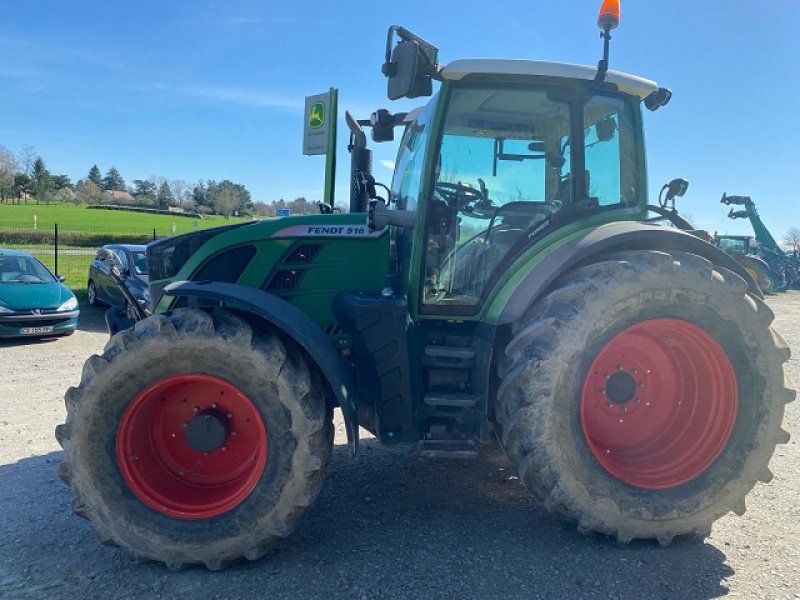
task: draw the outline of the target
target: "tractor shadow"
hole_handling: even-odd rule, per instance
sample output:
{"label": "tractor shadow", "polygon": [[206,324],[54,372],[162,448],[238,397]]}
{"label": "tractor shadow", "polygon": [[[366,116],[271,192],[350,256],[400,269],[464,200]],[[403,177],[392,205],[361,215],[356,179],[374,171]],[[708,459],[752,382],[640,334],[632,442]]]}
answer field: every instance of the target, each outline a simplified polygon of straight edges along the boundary
{"label": "tractor shadow", "polygon": [[697,537],[683,537],[665,549],[652,542],[636,542],[624,548],[605,536],[584,536],[549,513],[522,488],[498,449],[485,450],[477,460],[433,461],[404,449],[390,449],[366,439],[357,458],[352,460],[345,445],[336,446],[325,486],[290,538],[261,560],[237,564],[223,572],[211,573],[197,566],[174,574],[158,563],[137,564],[122,550],[100,546],[89,523],[70,514],[71,491],[56,476],[61,451],[0,466],[0,555],[0,588],[11,598],[165,597],[232,598],[409,598],[424,597],[459,598],[518,597],[693,599],[716,598],[729,593],[723,581],[734,574],[721,550]]}

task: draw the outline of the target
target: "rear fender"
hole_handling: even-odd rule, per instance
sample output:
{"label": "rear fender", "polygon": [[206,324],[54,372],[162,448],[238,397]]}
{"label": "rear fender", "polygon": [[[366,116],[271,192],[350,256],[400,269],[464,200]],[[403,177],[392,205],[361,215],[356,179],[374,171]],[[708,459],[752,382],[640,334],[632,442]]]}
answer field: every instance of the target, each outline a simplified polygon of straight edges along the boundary
{"label": "rear fender", "polygon": [[626,222],[593,229],[585,234],[569,241],[555,250],[529,271],[509,297],[499,314],[497,325],[511,323],[518,319],[558,277],[568,270],[581,264],[615,252],[640,249],[644,250],[688,252],[706,258],[716,265],[736,273],[748,283],[750,294],[763,299],[763,295],[757,284],[742,266],[726,253],[697,237],[679,230],[665,227]]}
{"label": "rear fender", "polygon": [[230,309],[245,313],[279,330],[292,339],[309,355],[321,372],[343,413],[350,451],[355,454],[358,444],[358,423],[355,401],[356,397],[350,372],[340,354],[331,341],[310,317],[294,306],[272,294],[254,288],[230,283],[181,281],[170,284],[164,288],[164,295],[209,300],[220,303]]}

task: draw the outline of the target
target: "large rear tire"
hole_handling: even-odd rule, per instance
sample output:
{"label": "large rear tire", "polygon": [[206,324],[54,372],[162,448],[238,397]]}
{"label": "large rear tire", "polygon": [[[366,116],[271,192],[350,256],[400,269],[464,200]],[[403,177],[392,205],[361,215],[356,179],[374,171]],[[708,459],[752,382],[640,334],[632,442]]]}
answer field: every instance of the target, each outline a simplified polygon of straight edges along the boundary
{"label": "large rear tire", "polygon": [[795,397],[782,368],[790,353],[778,334],[768,328],[774,316],[764,302],[747,294],[747,284],[739,277],[693,254],[632,251],[571,271],[515,324],[501,368],[503,380],[497,394],[496,417],[499,441],[524,484],[551,510],[577,522],[580,531],[610,534],[625,544],[635,538],[654,538],[666,545],[677,535],[698,532],[708,535],[713,521],[730,511],[743,514],[746,496],[757,480],[770,481],[768,463],[777,443],[787,443],[790,435],[781,428],[785,404]]}
{"label": "large rear tire", "polygon": [[80,385],[66,392],[67,420],[55,433],[65,452],[59,475],[74,489],[73,511],[93,522],[103,543],[122,546],[139,558],[164,562],[171,570],[199,562],[212,570],[220,569],[242,557],[257,559],[288,534],[320,490],[332,450],[332,419],[321,382],[298,347],[271,332],[255,330],[231,312],[179,309],[170,314],[153,316],[112,337],[101,356],[92,356],[85,364]]}

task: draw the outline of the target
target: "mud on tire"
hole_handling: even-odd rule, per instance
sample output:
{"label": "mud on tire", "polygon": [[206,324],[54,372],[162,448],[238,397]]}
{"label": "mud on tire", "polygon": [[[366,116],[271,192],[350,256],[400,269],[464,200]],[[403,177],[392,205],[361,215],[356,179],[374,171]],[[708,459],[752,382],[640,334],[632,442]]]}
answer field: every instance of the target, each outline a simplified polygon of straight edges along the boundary
{"label": "mud on tire", "polygon": [[[232,312],[180,309],[168,314],[153,316],[112,337],[101,356],[94,355],[85,362],[80,385],[66,392],[67,420],[55,432],[65,452],[59,474],[74,490],[73,510],[92,522],[103,544],[122,546],[138,558],[164,562],[172,570],[199,562],[216,571],[241,558],[257,559],[288,535],[320,489],[331,454],[333,434],[331,413],[321,382],[298,347],[269,331],[256,331]],[[237,473],[227,478],[229,493],[214,505],[214,483],[200,488],[200,500],[175,481],[169,467],[158,466],[190,456],[211,465],[211,455],[191,454],[187,445],[174,456],[163,450],[162,432],[154,425],[150,434],[144,424],[170,422],[171,416],[157,401],[181,403],[183,399],[168,390],[161,399],[160,382],[179,382],[189,373],[192,384],[207,382],[236,393],[242,414],[263,423],[263,428],[250,426],[250,449],[255,467],[237,458]],[[120,431],[146,457],[158,474],[131,478],[123,473],[139,467],[124,464],[141,457],[126,457],[120,452],[128,447],[117,438]],[[131,408],[136,397],[142,409]],[[220,474],[204,472],[200,475],[214,477]],[[174,507],[188,512],[181,516]],[[239,484],[249,476],[249,484]],[[207,506],[201,502],[207,493]]]}
{"label": "mud on tire", "polygon": [[[746,495],[758,480],[771,480],[768,464],[776,444],[788,442],[789,434],[780,428],[785,404],[795,397],[782,368],[790,353],[780,336],[769,328],[773,315],[765,303],[747,293],[747,285],[740,277],[693,254],[629,251],[569,272],[515,324],[499,370],[502,377],[495,409],[497,437],[522,481],[550,510],[578,523],[579,531],[609,534],[625,544],[635,538],[654,538],[667,545],[674,536],[694,532],[708,535],[713,521],[730,511],[743,514]],[[640,415],[639,427],[649,427],[648,438],[633,442],[638,431],[621,429],[635,417],[627,409]],[[647,400],[663,404],[672,396],[663,389],[674,389],[675,405],[650,414]],[[670,440],[642,415],[658,414]],[[692,413],[678,412],[680,401],[691,404]],[[629,365],[655,365],[651,374]],[[692,460],[692,443],[701,457]],[[648,352],[636,351],[641,340]],[[712,387],[705,387],[704,378],[711,378]]]}

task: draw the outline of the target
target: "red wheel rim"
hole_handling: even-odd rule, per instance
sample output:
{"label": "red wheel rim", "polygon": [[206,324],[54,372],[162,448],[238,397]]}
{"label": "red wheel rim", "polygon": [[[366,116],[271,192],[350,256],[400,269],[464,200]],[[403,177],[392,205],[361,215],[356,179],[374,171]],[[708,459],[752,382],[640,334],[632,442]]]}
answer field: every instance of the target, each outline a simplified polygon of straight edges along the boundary
{"label": "red wheel rim", "polygon": [[[125,411],[117,430],[116,454],[121,473],[126,483],[141,502],[161,514],[181,519],[205,519],[220,515],[239,505],[253,490],[262,474],[268,458],[267,434],[260,414],[251,400],[232,384],[217,377],[200,374],[183,374],[164,378],[150,385],[136,396]],[[219,435],[208,442],[208,434],[198,442],[198,425],[207,425],[202,429]],[[200,442],[205,444],[202,451],[197,448]]]}
{"label": "red wheel rim", "polygon": [[647,489],[665,489],[687,482],[704,472],[719,456],[729,439],[735,423],[738,406],[738,388],[733,366],[719,342],[703,329],[686,321],[675,319],[654,319],[637,323],[618,334],[604,346],[592,363],[584,382],[581,401],[581,418],[584,437],[593,455],[607,472],[629,485]]}

